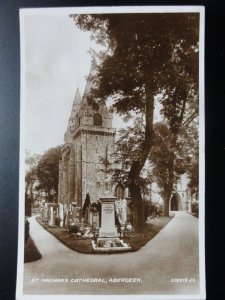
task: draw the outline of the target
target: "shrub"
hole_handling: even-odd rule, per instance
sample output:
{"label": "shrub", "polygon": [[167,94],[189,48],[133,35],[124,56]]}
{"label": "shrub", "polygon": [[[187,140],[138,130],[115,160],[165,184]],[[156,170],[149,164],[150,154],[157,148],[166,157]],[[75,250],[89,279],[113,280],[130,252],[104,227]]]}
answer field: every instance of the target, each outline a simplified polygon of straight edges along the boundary
{"label": "shrub", "polygon": [[57,217],[56,216],[55,221],[56,226],[59,226],[60,224],[60,219],[61,218]]}
{"label": "shrub", "polygon": [[194,213],[198,218],[199,212],[199,203],[198,202],[193,202],[191,205],[191,209],[193,214]]}
{"label": "shrub", "polygon": [[25,262],[30,262],[35,261],[41,258],[41,255],[35,245],[32,239],[30,238],[29,237],[28,241],[25,246],[24,253],[24,262],[27,263]]}
{"label": "shrub", "polygon": [[146,221],[148,217],[151,216],[156,216],[158,213],[158,208],[156,204],[151,201],[145,200],[144,203],[144,207],[145,219]]}
{"label": "shrub", "polygon": [[32,201],[29,196],[25,195],[25,216],[31,216],[31,201]]}
{"label": "shrub", "polygon": [[77,224],[70,226],[69,231],[69,233],[70,235],[75,234],[79,232],[80,232],[80,226]]}
{"label": "shrub", "polygon": [[158,204],[157,207],[157,215],[161,216],[163,212],[163,205],[162,204]]}

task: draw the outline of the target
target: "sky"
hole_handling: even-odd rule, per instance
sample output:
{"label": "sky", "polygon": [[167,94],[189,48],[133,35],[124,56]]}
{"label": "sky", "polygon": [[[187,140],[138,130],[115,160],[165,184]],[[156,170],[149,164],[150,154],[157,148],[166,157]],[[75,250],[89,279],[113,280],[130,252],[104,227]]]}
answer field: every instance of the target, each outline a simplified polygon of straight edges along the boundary
{"label": "sky", "polygon": [[[86,82],[85,78],[89,73],[91,65],[91,57],[88,51],[91,47],[97,51],[101,48],[90,40],[90,33],[82,31],[76,27],[73,20],[66,14],[62,15],[24,15],[24,37],[25,87],[25,149],[34,154],[42,154],[50,148],[62,144],[76,91],[79,87],[82,96]],[[117,128],[124,127],[124,122],[116,115],[113,120],[113,127]]]}

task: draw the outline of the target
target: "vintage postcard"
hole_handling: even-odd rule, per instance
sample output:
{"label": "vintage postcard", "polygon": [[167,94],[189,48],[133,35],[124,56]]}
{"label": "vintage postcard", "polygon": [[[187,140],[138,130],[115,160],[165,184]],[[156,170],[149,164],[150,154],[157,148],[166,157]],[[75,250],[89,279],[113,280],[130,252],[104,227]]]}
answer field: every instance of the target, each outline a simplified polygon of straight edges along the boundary
{"label": "vintage postcard", "polygon": [[96,299],[100,297],[114,299],[205,299],[204,199],[204,6],[134,6],[129,7],[43,8],[20,9],[21,73],[21,96],[19,230],[17,286],[17,299]]}

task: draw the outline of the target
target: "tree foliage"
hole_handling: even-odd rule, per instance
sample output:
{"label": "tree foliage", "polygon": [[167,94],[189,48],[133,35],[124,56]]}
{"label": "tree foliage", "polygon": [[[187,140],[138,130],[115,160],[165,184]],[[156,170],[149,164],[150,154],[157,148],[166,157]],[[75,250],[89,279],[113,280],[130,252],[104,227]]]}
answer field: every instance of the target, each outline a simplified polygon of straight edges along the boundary
{"label": "tree foliage", "polygon": [[177,139],[175,148],[171,143],[173,143],[172,134],[168,127],[165,123],[158,123],[154,125],[157,138],[157,144],[153,146],[152,150],[150,154],[149,158],[151,162],[152,180],[157,183],[157,184],[161,190],[161,194],[164,200],[167,195],[167,193],[170,181],[170,173],[172,168],[174,175],[173,182],[174,184],[181,174],[185,173],[186,167],[187,158],[184,151],[183,143],[183,139]]}
{"label": "tree foliage", "polygon": [[[144,130],[143,117],[140,115],[135,118],[132,126],[128,126],[124,128],[119,129],[117,135],[117,139],[115,143],[115,149],[108,159],[104,157],[100,158],[101,162],[104,167],[101,171],[109,173],[112,177],[112,182],[116,184],[116,183],[121,182],[125,187],[129,187],[129,175],[130,169],[133,163],[139,159],[142,154],[141,146],[144,140]],[[146,176],[143,176],[144,172],[146,175],[147,169],[143,168],[141,173],[136,179],[136,181],[140,187],[142,192],[144,192],[146,188],[147,184]]]}
{"label": "tree foliage", "polygon": [[25,180],[25,215],[30,216],[31,214],[31,205],[32,203],[35,199],[34,195],[35,185],[37,182],[37,174],[36,169],[38,162],[39,158],[40,160],[40,155],[34,154],[33,155],[28,151],[26,149],[25,156],[25,163],[26,167]]}
{"label": "tree foliage", "polygon": [[114,96],[114,100],[113,107],[120,113],[126,113],[132,110],[136,111],[145,110],[146,104],[146,88],[149,86],[153,94],[158,90],[166,89],[171,91],[171,86],[179,88],[179,80],[178,73],[181,78],[183,74],[187,77],[192,78],[194,89],[198,84],[198,26],[199,18],[198,14],[193,13],[181,14],[166,13],[162,14],[153,14],[131,14],[83,15],[73,16],[76,23],[82,30],[87,30],[92,32],[92,36],[98,42],[102,44],[108,44],[110,51],[98,56],[101,62],[98,68],[97,76],[93,79],[96,84],[96,90],[92,92],[95,99],[104,100],[109,96]]}
{"label": "tree foliage", "polygon": [[92,31],[92,36],[98,43],[108,46],[108,51],[95,56],[96,74],[92,76],[93,86],[89,96],[89,103],[104,102],[110,98],[113,102],[112,106],[116,112],[128,117],[131,112],[142,113],[144,130],[141,135],[141,140],[135,152],[142,155],[131,154],[132,158],[128,176],[128,184],[132,198],[136,204],[136,229],[142,231],[144,218],[143,209],[143,204],[139,179],[154,142],[153,116],[154,112],[154,96],[158,93],[162,94],[163,113],[168,120],[173,134],[173,145],[175,145],[179,129],[185,118],[185,110],[192,95],[197,94],[198,86],[198,32],[199,14],[195,13],[153,13],[149,14],[124,14],[76,15],[72,16],[77,26],[83,30]]}
{"label": "tree foliage", "polygon": [[[190,179],[188,185],[192,196],[198,197],[198,129],[198,122],[196,120],[187,126],[182,126],[179,130],[179,134],[174,145],[173,134],[170,128],[168,122],[160,122],[154,124],[155,137],[155,141],[146,164],[137,180],[143,194],[149,194],[149,187],[151,183],[156,182],[161,191],[161,195],[165,202],[171,198],[170,181],[172,180],[171,188],[173,188],[182,174],[186,173]],[[129,171],[134,159],[135,161],[141,153],[140,145],[144,138],[143,121],[141,117],[137,117],[133,125],[119,130],[119,136],[115,144],[115,151],[107,162],[107,171],[105,168],[101,170],[111,174],[113,183],[122,182],[126,187],[128,180]],[[102,158],[102,163],[106,166],[105,158]]]}
{"label": "tree foliage", "polygon": [[25,163],[26,167],[25,180],[26,185],[25,188],[25,193],[31,195],[31,198],[33,198],[33,187],[37,179],[36,168],[39,160],[41,156],[37,154],[31,154],[27,149],[25,152]]}
{"label": "tree foliage", "polygon": [[188,144],[187,147],[188,155],[190,159],[188,164],[187,167],[187,173],[189,180],[188,186],[190,190],[191,197],[195,197],[195,199],[198,199],[199,193],[199,144],[198,129],[197,131],[198,125],[198,118],[190,123],[189,124],[187,129],[186,132],[185,140],[186,140]]}
{"label": "tree foliage", "polygon": [[37,171],[38,185],[36,186],[36,190],[41,190],[45,192],[48,201],[52,201],[52,195],[57,194],[58,192],[59,169],[59,162],[61,155],[61,146],[56,146],[58,147],[51,148],[45,152],[41,158],[38,163],[36,173]]}

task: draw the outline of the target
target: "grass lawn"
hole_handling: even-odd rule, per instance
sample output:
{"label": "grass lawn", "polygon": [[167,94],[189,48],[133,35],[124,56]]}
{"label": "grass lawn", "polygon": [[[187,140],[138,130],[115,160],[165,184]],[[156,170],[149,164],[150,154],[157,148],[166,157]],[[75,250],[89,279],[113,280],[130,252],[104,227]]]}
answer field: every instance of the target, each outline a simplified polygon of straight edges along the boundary
{"label": "grass lawn", "polygon": [[[89,238],[78,238],[70,237],[69,232],[64,230],[59,227],[51,227],[46,223],[42,221],[40,217],[37,217],[37,221],[50,233],[56,237],[61,242],[71,249],[83,253],[95,253],[92,249],[92,240]],[[129,236],[131,237],[121,238],[131,246],[131,251],[136,251],[144,245],[154,237],[172,218],[170,217],[160,217],[156,219],[151,219],[150,223],[146,224],[144,232],[142,234],[138,233],[133,233]]]}
{"label": "grass lawn", "polygon": [[25,264],[27,262],[32,262],[37,260],[41,258],[41,255],[35,245],[32,239],[29,237],[26,244],[25,243],[24,256],[24,260]]}
{"label": "grass lawn", "polygon": [[91,239],[85,238],[75,238],[70,236],[68,231],[65,230],[59,227],[51,227],[45,222],[41,220],[41,217],[37,217],[36,219],[39,223],[41,225],[50,233],[55,236],[55,237],[69,248],[76,251],[84,253],[92,253],[92,246]]}
{"label": "grass lawn", "polygon": [[149,241],[166,225],[171,221],[172,217],[164,217],[162,216],[156,219],[151,219],[150,223],[145,225],[145,229],[143,233],[143,234],[138,233],[134,233],[128,238],[124,238],[125,241],[128,242],[132,249],[131,251],[135,251],[139,249],[139,248],[143,246]]}
{"label": "grass lawn", "polygon": [[199,218],[199,214],[197,212],[195,213],[188,213],[194,217]]}

